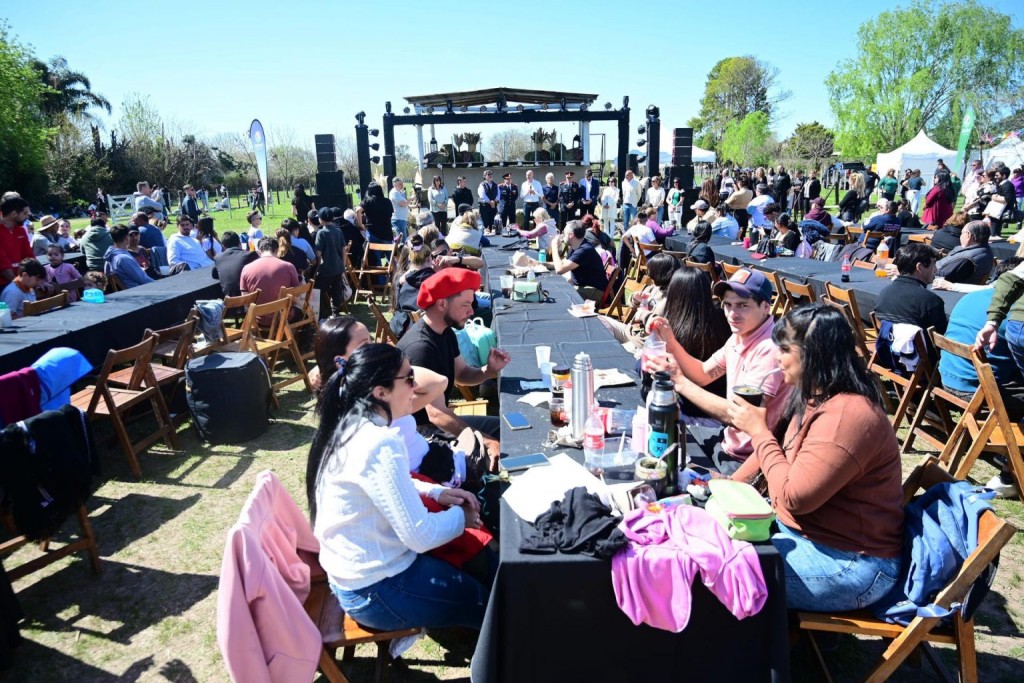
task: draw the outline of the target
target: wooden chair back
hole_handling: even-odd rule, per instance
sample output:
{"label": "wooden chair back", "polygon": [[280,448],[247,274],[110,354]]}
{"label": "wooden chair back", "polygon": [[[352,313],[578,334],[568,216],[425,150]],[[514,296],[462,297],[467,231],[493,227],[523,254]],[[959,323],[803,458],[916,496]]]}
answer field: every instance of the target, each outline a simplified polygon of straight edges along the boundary
{"label": "wooden chair back", "polygon": [[876,270],[876,264],[870,261],[866,261],[858,259],[853,261],[852,266],[858,268],[870,270]]}
{"label": "wooden chair back", "polygon": [[713,286],[718,280],[718,272],[711,263],[703,263],[687,260],[683,263],[687,267],[693,268],[704,272],[708,275]]}
{"label": "wooden chair back", "polygon": [[[256,302],[262,291],[258,289],[256,291],[236,296],[224,296],[224,314],[222,320],[222,330],[224,343],[230,343],[238,340],[241,336],[241,327],[244,322],[248,308]],[[229,316],[232,320],[232,327],[227,323]]]}
{"label": "wooden chair back", "polygon": [[932,234],[925,234],[913,234],[908,236],[907,241],[910,242],[915,242],[927,244],[931,244],[932,240]]}
{"label": "wooden chair back", "polygon": [[809,284],[798,282],[788,278],[783,278],[782,283],[787,295],[790,300],[790,309],[794,308],[801,305],[817,303],[818,299],[816,292]]}
{"label": "wooden chair back", "polygon": [[120,278],[112,273],[106,273],[107,282],[106,293],[113,293],[125,290],[126,288]]}
{"label": "wooden chair back", "polygon": [[726,261],[719,261],[722,268],[725,279],[728,280],[736,272],[743,266],[738,264],[733,264]]}
{"label": "wooden chair back", "polygon": [[[294,287],[280,287],[279,298],[291,297],[294,305],[301,311],[300,317],[293,322],[287,323],[293,335],[303,328],[312,326],[315,334],[318,327],[318,311],[314,311],[311,302],[312,293],[315,283],[313,279],[305,283]],[[314,352],[312,348],[306,353],[302,354],[303,361],[308,360],[314,357]]]}
{"label": "wooden chair back", "polygon": [[846,229],[849,243],[858,243],[863,241],[864,230],[862,227],[852,226],[848,226]]}
{"label": "wooden chair back", "polygon": [[772,282],[773,286],[774,296],[770,313],[777,319],[784,317],[791,308],[791,302],[781,276],[777,271],[759,268],[768,278]]}
{"label": "wooden chair back", "polygon": [[[382,297],[387,298],[389,287],[389,283],[394,282],[394,276],[400,254],[401,245],[393,243],[383,244],[368,241],[365,246],[363,264],[355,276],[360,286],[354,294],[353,302],[358,299],[359,294],[365,294],[370,298]],[[376,282],[380,279],[384,279],[384,283]],[[373,254],[377,258],[370,258]],[[374,261],[378,265],[371,265]]]}
{"label": "wooden chair back", "polygon": [[185,365],[192,355],[192,344],[198,323],[197,318],[189,316],[185,321],[177,325],[159,330],[146,330],[144,335],[151,335],[156,338],[157,344],[154,350],[154,355],[162,358],[165,364],[177,369],[184,369]]}
{"label": "wooden chair back", "polygon": [[23,315],[27,317],[37,315],[57,308],[61,308],[68,305],[68,291],[63,291],[56,295],[36,301],[26,301],[23,305]]}
{"label": "wooden chair back", "polygon": [[822,298],[822,302],[833,306],[843,312],[851,326],[859,349],[866,361],[870,356],[870,346],[876,337],[869,338],[857,301],[855,294],[852,290],[844,289],[829,281],[826,284],[826,293]]}
{"label": "wooden chair back", "polygon": [[607,274],[607,283],[600,302],[598,304],[599,308],[610,305],[615,293],[616,284],[620,276],[621,270],[617,265],[611,269],[611,272]]}
{"label": "wooden chair back", "polygon": [[[947,629],[939,617],[914,617],[906,627],[879,620],[867,610],[841,613],[799,612],[798,617],[800,628],[806,631],[818,661],[828,678],[828,670],[824,657],[814,637],[813,632],[821,631],[883,637],[892,640],[865,680],[880,683],[889,679],[901,665],[920,647],[938,673],[948,680],[949,676],[929,646],[932,641],[955,645],[960,681],[978,681],[973,614],[966,621],[960,609],[952,609],[965,601],[970,590],[992,564],[996,562],[1002,549],[1013,537],[1017,529],[992,511],[986,511],[979,517],[977,546],[966,559],[960,570],[935,597],[934,603],[940,607],[953,610],[952,623]],[[924,491],[937,484],[954,480],[933,457],[927,457],[914,470],[904,483],[904,503],[909,502],[917,491]]]}
{"label": "wooden chair back", "polygon": [[849,244],[850,236],[846,231],[842,232],[832,232],[828,235],[827,240],[829,243],[843,245]]}
{"label": "wooden chair back", "polygon": [[[898,432],[904,419],[912,420],[912,411],[918,408],[928,388],[934,369],[924,330],[918,330],[913,339],[913,346],[918,358],[917,366],[905,375],[885,366],[879,359],[878,343],[871,350],[871,355],[868,361],[868,368],[880,381],[885,392],[891,386],[896,402],[896,406],[891,417],[892,428]],[[880,330],[881,326],[872,311],[871,315],[872,325]]]}
{"label": "wooden chair back", "polygon": [[367,303],[373,315],[376,322],[376,327],[374,333],[374,343],[385,343],[397,345],[399,339],[391,329],[388,321],[374,301],[368,299]]}
{"label": "wooden chair back", "polygon": [[253,304],[248,309],[242,330],[243,334],[238,344],[240,350],[253,352],[263,358],[272,378],[278,368],[278,363],[283,352],[290,353],[297,369],[296,373],[276,383],[272,382],[272,394],[274,402],[278,406],[277,394],[282,388],[301,381],[310,393],[315,393],[309,375],[288,320],[293,301],[291,296],[286,296],[276,300],[261,304]]}

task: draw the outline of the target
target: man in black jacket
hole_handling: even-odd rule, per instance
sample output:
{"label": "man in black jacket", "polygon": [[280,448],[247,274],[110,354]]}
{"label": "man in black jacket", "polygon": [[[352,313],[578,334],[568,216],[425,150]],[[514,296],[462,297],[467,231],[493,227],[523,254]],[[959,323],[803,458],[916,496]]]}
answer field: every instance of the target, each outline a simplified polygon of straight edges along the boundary
{"label": "man in black jacket", "polygon": [[200,211],[194,187],[190,184],[184,186],[185,197],[182,200],[180,210],[181,215],[188,216],[194,225],[197,224],[201,212]]}
{"label": "man in black jacket", "polygon": [[941,334],[945,333],[948,323],[943,300],[927,287],[935,278],[938,253],[929,245],[913,242],[898,248],[894,261],[900,275],[879,293],[874,312],[879,321],[916,325],[923,330],[933,327]]}
{"label": "man in black jacket", "polygon": [[497,207],[499,196],[499,189],[497,184],[493,182],[493,174],[491,170],[486,170],[483,175],[483,180],[478,188],[478,197],[479,201],[478,206],[483,227],[485,231],[493,228],[494,221],[498,211]]}
{"label": "man in black jacket", "polygon": [[516,205],[519,195],[519,189],[517,185],[511,182],[511,173],[507,172],[503,176],[503,182],[499,187],[498,211],[503,228],[507,226],[516,224]]}
{"label": "man in black jacket", "polygon": [[574,180],[574,173],[571,171],[566,171],[565,176],[565,181],[559,185],[558,197],[559,207],[559,211],[558,226],[559,230],[563,230],[567,222],[575,218],[578,206],[579,191],[579,187]]}
{"label": "man in black jacket", "polygon": [[225,296],[239,296],[241,271],[247,265],[258,258],[257,253],[241,248],[239,235],[231,231],[225,231],[220,238],[223,251],[215,257],[212,272],[213,277],[220,280],[221,287]]}
{"label": "man in black jacket", "polygon": [[459,176],[457,180],[457,187],[452,194],[452,199],[456,208],[462,205],[467,205],[472,206],[474,202],[472,191],[466,185],[466,176]]}
{"label": "man in black jacket", "polygon": [[600,190],[600,183],[597,179],[593,178],[593,171],[588,168],[585,173],[585,179],[579,185],[579,194],[581,214],[581,218],[587,214],[591,215],[595,215],[595,208],[599,200]]}
{"label": "man in black jacket", "polygon": [[781,212],[785,213],[787,209],[788,196],[792,184],[791,179],[784,167],[780,165],[777,173],[774,179],[773,188],[773,194],[777,202],[780,204]]}

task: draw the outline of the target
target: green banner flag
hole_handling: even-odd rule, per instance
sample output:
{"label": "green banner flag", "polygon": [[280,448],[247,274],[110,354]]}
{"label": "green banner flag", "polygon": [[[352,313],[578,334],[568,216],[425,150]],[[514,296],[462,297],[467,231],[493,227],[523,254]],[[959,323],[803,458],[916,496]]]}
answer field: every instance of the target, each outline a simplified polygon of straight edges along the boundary
{"label": "green banner flag", "polygon": [[973,106],[968,105],[963,118],[959,137],[957,158],[955,168],[963,173],[963,168],[966,158],[966,152],[970,136],[976,119],[976,115]]}

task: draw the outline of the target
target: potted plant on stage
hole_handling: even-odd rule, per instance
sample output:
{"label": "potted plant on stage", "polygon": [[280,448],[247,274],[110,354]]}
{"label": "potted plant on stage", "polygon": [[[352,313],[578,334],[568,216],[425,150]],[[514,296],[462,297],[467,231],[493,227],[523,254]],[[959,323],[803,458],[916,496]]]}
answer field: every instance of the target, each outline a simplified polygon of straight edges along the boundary
{"label": "potted plant on stage", "polygon": [[466,161],[479,162],[483,162],[483,155],[476,151],[481,139],[481,133],[464,133],[463,138],[467,145],[469,158]]}
{"label": "potted plant on stage", "polygon": [[544,143],[555,139],[556,133],[554,129],[549,133],[545,132],[543,128],[539,128],[531,134],[531,139],[534,145],[534,150],[532,158],[526,160],[539,161],[545,161],[550,159],[550,154],[543,149]]}

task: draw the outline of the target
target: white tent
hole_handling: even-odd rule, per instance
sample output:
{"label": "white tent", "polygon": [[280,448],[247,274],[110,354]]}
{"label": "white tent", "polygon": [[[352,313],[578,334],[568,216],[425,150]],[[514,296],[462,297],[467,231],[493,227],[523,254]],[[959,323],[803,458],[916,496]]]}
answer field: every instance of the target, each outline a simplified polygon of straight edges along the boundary
{"label": "white tent", "polygon": [[695,145],[692,146],[692,161],[695,163],[714,163],[716,160],[716,154],[712,151],[702,149]]}
{"label": "white tent", "polygon": [[942,159],[947,166],[951,168],[955,165],[957,154],[956,150],[947,149],[931,140],[922,130],[918,135],[902,146],[890,152],[876,155],[877,173],[883,177],[889,169],[895,169],[897,178],[902,178],[906,169],[920,169],[927,183],[932,178],[938,160]]}
{"label": "white tent", "polygon": [[1016,136],[1012,136],[1006,138],[994,147],[983,151],[983,167],[987,169],[991,168],[995,163],[1000,162],[1012,169],[1024,166],[1024,140]]}

